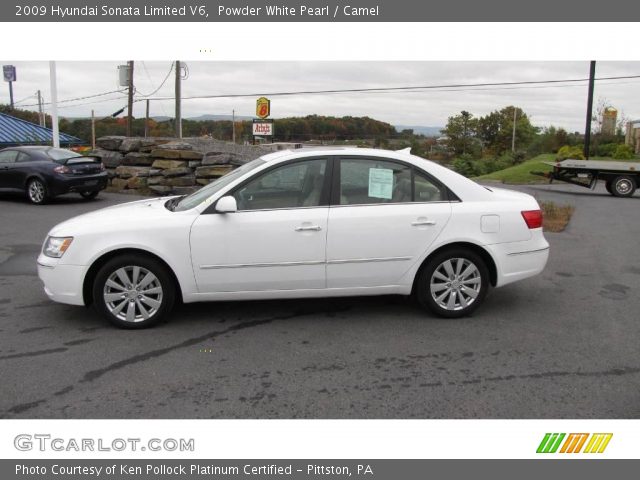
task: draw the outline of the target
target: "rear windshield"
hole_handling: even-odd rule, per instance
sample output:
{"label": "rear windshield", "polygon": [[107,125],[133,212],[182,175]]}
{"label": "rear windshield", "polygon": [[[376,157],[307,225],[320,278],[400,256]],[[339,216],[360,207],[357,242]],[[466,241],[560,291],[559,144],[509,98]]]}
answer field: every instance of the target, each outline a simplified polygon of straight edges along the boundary
{"label": "rear windshield", "polygon": [[46,154],[51,158],[56,161],[69,159],[70,158],[81,157],[81,155],[77,153],[70,150],[55,148],[51,148],[46,150]]}

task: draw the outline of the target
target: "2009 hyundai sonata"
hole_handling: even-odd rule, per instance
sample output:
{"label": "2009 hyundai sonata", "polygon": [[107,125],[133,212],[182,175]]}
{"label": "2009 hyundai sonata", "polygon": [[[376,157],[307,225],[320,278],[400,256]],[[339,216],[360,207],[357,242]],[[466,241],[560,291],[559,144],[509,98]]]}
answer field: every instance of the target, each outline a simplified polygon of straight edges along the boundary
{"label": "2009 hyundai sonata", "polygon": [[541,210],[535,199],[527,194],[482,186],[446,168],[405,152],[349,148],[340,150],[286,151],[267,155],[246,164],[189,196],[143,200],[95,211],[61,223],[51,230],[38,259],[38,271],[48,296],[55,301],[75,305],[93,305],[114,324],[126,328],[147,327],[166,317],[177,299],[184,302],[393,294],[415,295],[420,304],[439,316],[451,318],[471,314],[482,302],[491,286],[499,287],[540,273],[547,262],[549,246],[543,235]]}

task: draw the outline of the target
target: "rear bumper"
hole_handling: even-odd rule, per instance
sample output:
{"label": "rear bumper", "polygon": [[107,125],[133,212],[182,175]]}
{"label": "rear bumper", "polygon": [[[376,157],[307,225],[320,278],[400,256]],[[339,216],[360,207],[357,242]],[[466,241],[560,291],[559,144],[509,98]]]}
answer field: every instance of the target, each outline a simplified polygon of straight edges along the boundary
{"label": "rear bumper", "polygon": [[72,192],[99,191],[104,189],[107,187],[108,177],[108,172],[101,172],[97,174],[76,176],[61,175],[57,175],[49,181],[49,189],[52,195],[59,195]]}
{"label": "rear bumper", "polygon": [[46,294],[51,300],[62,303],[74,305],[84,305],[83,292],[83,284],[86,267],[73,265],[63,265],[59,264],[59,260],[47,257],[41,254],[37,261],[38,271],[38,275],[44,286],[44,290]]}
{"label": "rear bumper", "polygon": [[488,245],[487,247],[496,262],[497,270],[497,287],[506,285],[510,283],[537,275],[543,271],[547,263],[549,255],[549,245],[542,233],[542,229],[532,230],[532,237],[529,241],[507,243]]}

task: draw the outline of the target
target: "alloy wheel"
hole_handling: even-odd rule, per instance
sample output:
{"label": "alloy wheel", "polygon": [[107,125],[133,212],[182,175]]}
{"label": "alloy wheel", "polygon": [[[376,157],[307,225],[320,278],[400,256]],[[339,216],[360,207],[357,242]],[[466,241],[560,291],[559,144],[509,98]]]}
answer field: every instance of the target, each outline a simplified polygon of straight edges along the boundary
{"label": "alloy wheel", "polygon": [[159,279],[149,270],[140,266],[131,265],[119,268],[112,273],[106,281],[103,290],[103,298],[108,311],[119,320],[132,323],[148,320],[155,315],[162,305],[163,297],[163,290]]}
{"label": "alloy wheel", "polygon": [[476,300],[480,293],[482,285],[482,280],[480,272],[477,266],[471,260],[464,258],[450,258],[441,263],[434,271],[431,277],[429,286],[430,294],[437,305],[442,308],[449,311],[457,311],[465,309],[472,305]]}
{"label": "alloy wheel", "polygon": [[44,200],[45,194],[45,188],[43,184],[38,180],[34,180],[29,183],[28,190],[29,199],[34,203],[40,203]]}

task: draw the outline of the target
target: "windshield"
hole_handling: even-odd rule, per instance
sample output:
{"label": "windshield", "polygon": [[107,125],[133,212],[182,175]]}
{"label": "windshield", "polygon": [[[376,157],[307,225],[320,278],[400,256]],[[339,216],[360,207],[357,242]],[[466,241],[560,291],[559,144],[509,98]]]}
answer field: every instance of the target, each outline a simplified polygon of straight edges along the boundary
{"label": "windshield", "polygon": [[215,180],[199,190],[181,199],[174,209],[174,211],[183,211],[191,209],[195,207],[208,198],[246,173],[256,168],[265,163],[265,161],[259,158],[243,165],[223,176]]}
{"label": "windshield", "polygon": [[46,150],[46,154],[52,159],[57,161],[83,156],[79,154],[70,150],[55,148],[51,148]]}

